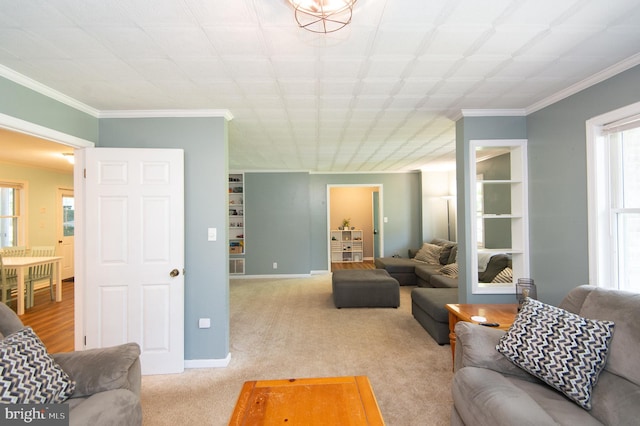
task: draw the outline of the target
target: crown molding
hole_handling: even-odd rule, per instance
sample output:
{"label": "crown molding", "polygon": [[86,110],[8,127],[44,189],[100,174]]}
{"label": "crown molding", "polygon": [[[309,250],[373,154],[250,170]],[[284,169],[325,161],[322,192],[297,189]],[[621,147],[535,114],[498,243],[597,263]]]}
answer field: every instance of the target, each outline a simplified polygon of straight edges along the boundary
{"label": "crown molding", "polygon": [[0,65],[0,76],[43,95],[94,117],[98,117],[99,111],[62,93],[17,72],[3,65]]}
{"label": "crown molding", "polygon": [[640,64],[640,52],[601,71],[542,100],[522,109],[462,109],[454,115],[448,117],[453,121],[457,121],[464,117],[480,117],[503,116],[526,116],[571,96],[581,91],[615,76]]}
{"label": "crown molding", "polygon": [[525,109],[462,109],[461,112],[462,117],[489,117],[512,116],[526,116],[526,112]]}
{"label": "crown molding", "polygon": [[454,122],[459,120],[464,117],[484,117],[517,116],[526,116],[526,109],[462,109],[458,112],[448,117]]}
{"label": "crown molding", "polygon": [[207,109],[185,110],[128,110],[100,111],[32,79],[9,68],[0,64],[0,76],[20,85],[82,112],[86,113],[96,118],[158,118],[181,117],[224,117],[227,121],[231,121],[234,117],[230,111],[226,109]]}
{"label": "crown molding", "polygon": [[190,118],[213,117],[222,117],[229,121],[234,118],[231,112],[225,109],[203,109],[185,110],[178,109],[174,110],[114,110],[100,111],[97,117],[100,118]]}
{"label": "crown molding", "polygon": [[528,115],[562,100],[581,91],[604,81],[640,64],[640,52],[591,76],[569,87],[526,108],[526,114]]}

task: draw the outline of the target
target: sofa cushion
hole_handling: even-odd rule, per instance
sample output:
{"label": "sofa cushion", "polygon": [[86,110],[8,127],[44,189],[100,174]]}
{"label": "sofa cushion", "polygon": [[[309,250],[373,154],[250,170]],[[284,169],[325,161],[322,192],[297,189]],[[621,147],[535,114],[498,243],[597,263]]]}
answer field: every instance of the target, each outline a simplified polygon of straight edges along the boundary
{"label": "sofa cushion", "polygon": [[396,273],[414,273],[415,267],[418,263],[410,259],[404,258],[385,257],[383,258],[376,258],[374,261],[375,267],[378,269],[386,269],[387,272],[391,274]]}
{"label": "sofa cushion", "polygon": [[591,409],[591,393],[606,362],[609,349],[609,343],[613,335],[614,323],[610,321],[590,320],[556,307],[548,305],[533,299],[527,298],[509,331],[502,337],[496,348],[515,364],[532,374],[563,393],[569,398],[585,409]]}
{"label": "sofa cushion", "polygon": [[451,249],[451,251],[446,263],[448,264],[453,263],[457,263],[458,246],[456,243]]}
{"label": "sofa cushion", "polygon": [[11,404],[37,403],[38,404],[61,403],[68,399],[73,393],[75,384],[63,370],[58,366],[47,352],[44,345],[30,327],[26,327],[4,338],[0,343],[0,385],[1,389],[0,402]]}
{"label": "sofa cushion", "polygon": [[472,367],[465,367],[456,372],[453,379],[452,392],[455,408],[466,425],[493,425],[497,426],[526,425],[542,426],[573,425],[588,426],[601,424],[586,411],[571,403],[561,394],[543,384],[538,384],[523,380],[513,376],[505,376],[489,369]]}
{"label": "sofa cushion", "polygon": [[443,275],[435,275],[431,277],[430,282],[431,287],[436,288],[458,288],[458,278],[453,278]]}
{"label": "sofa cushion", "polygon": [[415,275],[420,278],[426,283],[430,285],[431,278],[436,275],[440,275],[440,271],[441,265],[426,264],[421,262],[416,262]]}
{"label": "sofa cushion", "polygon": [[594,318],[612,321],[616,324],[615,329],[615,336],[611,342],[609,355],[605,369],[640,386],[640,368],[638,368],[637,354],[640,353],[640,299],[640,294],[626,291],[609,290],[599,288],[593,290],[585,299],[579,313],[582,317]]}
{"label": "sofa cushion", "polygon": [[501,272],[496,275],[492,281],[492,283],[513,283],[513,272],[511,268],[509,267],[505,267]]}
{"label": "sofa cushion", "polygon": [[451,278],[457,278],[458,276],[458,264],[456,263],[452,263],[446,265],[439,269],[439,272],[443,275],[447,276]]}
{"label": "sofa cushion", "polygon": [[442,246],[437,245],[428,243],[424,243],[421,249],[416,253],[415,260],[429,264],[433,264],[440,265],[440,255],[442,251]]}
{"label": "sofa cushion", "polygon": [[440,256],[439,263],[443,265],[450,263],[449,259],[450,259],[453,248],[457,246],[457,243],[448,240],[437,238],[435,238],[429,243],[441,246],[442,250]]}
{"label": "sofa cushion", "polygon": [[489,283],[505,268],[508,266],[511,267],[511,256],[504,254],[496,254],[491,257],[484,271],[479,273],[479,282]]}
{"label": "sofa cushion", "polygon": [[432,318],[438,322],[448,324],[449,318],[448,311],[445,306],[446,304],[457,303],[458,297],[458,292],[457,288],[446,289],[426,288],[416,288],[411,291],[412,302],[418,306],[424,311],[428,313]]}

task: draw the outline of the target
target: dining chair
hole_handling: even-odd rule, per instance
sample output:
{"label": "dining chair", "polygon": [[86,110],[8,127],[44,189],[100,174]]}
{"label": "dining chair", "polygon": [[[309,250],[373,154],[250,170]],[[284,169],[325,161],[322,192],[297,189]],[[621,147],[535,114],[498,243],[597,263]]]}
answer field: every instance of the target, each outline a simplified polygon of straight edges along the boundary
{"label": "dining chair", "polygon": [[[17,272],[15,268],[8,268],[4,266],[3,259],[3,255],[4,249],[0,253],[0,285],[1,293],[0,298],[1,302],[7,304],[14,299],[12,295],[15,288],[17,291]],[[30,307],[29,302],[29,297],[25,297],[25,303],[26,307]],[[16,299],[18,296],[16,291],[16,293]]]}
{"label": "dining chair", "polygon": [[0,249],[0,254],[4,255],[6,257],[22,257],[26,256],[27,251],[25,246],[7,246]]}
{"label": "dining chair", "polygon": [[[34,300],[35,282],[45,280],[49,280],[50,297],[54,301],[53,275],[53,263],[48,263],[46,264],[33,266],[29,268],[29,272],[25,280],[25,284],[29,301],[28,306],[33,306]],[[32,257],[49,257],[55,255],[55,246],[35,246],[31,248],[30,255]]]}

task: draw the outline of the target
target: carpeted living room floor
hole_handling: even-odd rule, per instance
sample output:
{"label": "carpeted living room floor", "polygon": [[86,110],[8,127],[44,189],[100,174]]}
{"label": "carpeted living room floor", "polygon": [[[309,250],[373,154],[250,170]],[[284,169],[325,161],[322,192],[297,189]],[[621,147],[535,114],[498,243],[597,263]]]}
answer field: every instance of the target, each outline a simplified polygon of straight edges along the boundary
{"label": "carpeted living room floor", "polygon": [[365,375],[369,377],[386,425],[400,426],[448,425],[450,420],[452,367],[450,345],[439,346],[411,315],[410,287],[401,287],[401,306],[397,309],[379,308],[335,309],[331,296],[331,274],[305,278],[239,279],[230,281],[230,344],[231,360],[228,367],[213,369],[190,369],[179,375],[144,376],[142,380],[142,400],[144,425],[227,425],[243,383],[250,380]]}

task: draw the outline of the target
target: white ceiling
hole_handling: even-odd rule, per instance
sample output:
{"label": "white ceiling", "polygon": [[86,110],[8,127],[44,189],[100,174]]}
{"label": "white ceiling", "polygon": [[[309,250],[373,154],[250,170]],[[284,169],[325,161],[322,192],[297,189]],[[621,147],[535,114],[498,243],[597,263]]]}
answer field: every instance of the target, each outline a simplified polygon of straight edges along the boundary
{"label": "white ceiling", "polygon": [[634,0],[357,0],[351,25],[331,35],[317,35],[296,27],[292,10],[286,0],[0,0],[0,64],[78,101],[98,115],[113,110],[161,110],[228,109],[235,118],[230,122],[230,168],[243,170],[388,171],[411,170],[454,160],[455,119],[462,109],[514,109],[529,112],[562,93],[612,69],[618,71],[640,63],[640,1]]}

